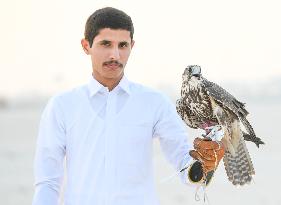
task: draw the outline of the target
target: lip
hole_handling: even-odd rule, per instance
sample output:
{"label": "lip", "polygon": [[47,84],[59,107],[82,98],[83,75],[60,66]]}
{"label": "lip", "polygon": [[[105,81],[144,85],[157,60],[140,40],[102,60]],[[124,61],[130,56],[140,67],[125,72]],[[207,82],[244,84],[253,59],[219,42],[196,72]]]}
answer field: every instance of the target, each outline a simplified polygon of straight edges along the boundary
{"label": "lip", "polygon": [[108,68],[113,69],[117,69],[121,66],[118,64],[106,64],[105,66]]}

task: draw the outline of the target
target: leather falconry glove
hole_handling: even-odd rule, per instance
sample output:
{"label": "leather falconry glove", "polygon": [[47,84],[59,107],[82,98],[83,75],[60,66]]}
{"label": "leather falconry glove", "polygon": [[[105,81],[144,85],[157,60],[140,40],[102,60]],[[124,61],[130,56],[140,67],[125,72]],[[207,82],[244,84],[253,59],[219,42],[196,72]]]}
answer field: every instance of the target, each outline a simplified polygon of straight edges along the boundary
{"label": "leather falconry glove", "polygon": [[193,158],[201,162],[204,174],[205,173],[206,174],[211,171],[214,171],[217,167],[225,152],[225,149],[223,143],[200,138],[195,138],[194,143],[194,149],[196,150],[191,150],[189,153]]}

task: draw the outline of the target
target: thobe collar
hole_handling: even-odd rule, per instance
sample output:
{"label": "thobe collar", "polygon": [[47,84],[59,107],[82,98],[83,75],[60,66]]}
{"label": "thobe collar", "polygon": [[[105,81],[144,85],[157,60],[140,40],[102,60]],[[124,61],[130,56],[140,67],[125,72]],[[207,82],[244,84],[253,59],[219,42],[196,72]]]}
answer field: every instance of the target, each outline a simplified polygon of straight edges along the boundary
{"label": "thobe collar", "polygon": [[[94,96],[97,92],[105,92],[103,91],[108,90],[108,88],[104,86],[99,82],[92,76],[91,76],[89,80],[88,86],[89,92],[90,97]],[[128,94],[132,93],[131,92],[130,87],[130,83],[128,79],[127,79],[125,75],[123,75],[123,76],[118,84],[113,90],[117,89],[121,89],[127,93]]]}

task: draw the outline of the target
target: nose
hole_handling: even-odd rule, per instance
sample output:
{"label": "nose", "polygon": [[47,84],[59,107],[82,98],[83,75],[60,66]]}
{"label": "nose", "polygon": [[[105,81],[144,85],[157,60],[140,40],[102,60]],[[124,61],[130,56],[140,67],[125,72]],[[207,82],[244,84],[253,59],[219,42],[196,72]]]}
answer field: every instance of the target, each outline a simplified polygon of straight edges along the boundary
{"label": "nose", "polygon": [[111,49],[110,52],[110,56],[109,56],[111,60],[119,60],[120,58],[120,52],[118,46],[116,49],[115,47]]}

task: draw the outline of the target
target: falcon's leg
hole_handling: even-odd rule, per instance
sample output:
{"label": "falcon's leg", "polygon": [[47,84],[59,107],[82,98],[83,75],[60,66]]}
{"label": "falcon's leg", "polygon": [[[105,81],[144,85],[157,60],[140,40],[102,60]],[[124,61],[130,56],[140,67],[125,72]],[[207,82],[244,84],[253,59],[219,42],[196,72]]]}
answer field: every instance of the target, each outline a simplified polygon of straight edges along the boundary
{"label": "falcon's leg", "polygon": [[229,122],[230,117],[228,115],[225,110],[213,100],[212,97],[210,99],[213,111],[213,115],[216,116],[217,120],[218,120],[218,124],[223,126],[224,132],[224,136],[222,140],[222,141],[225,146],[227,151],[228,151],[232,154],[235,155],[236,147],[234,145],[238,144],[233,142],[235,142],[233,138],[232,140],[232,131],[230,127],[231,122]]}

